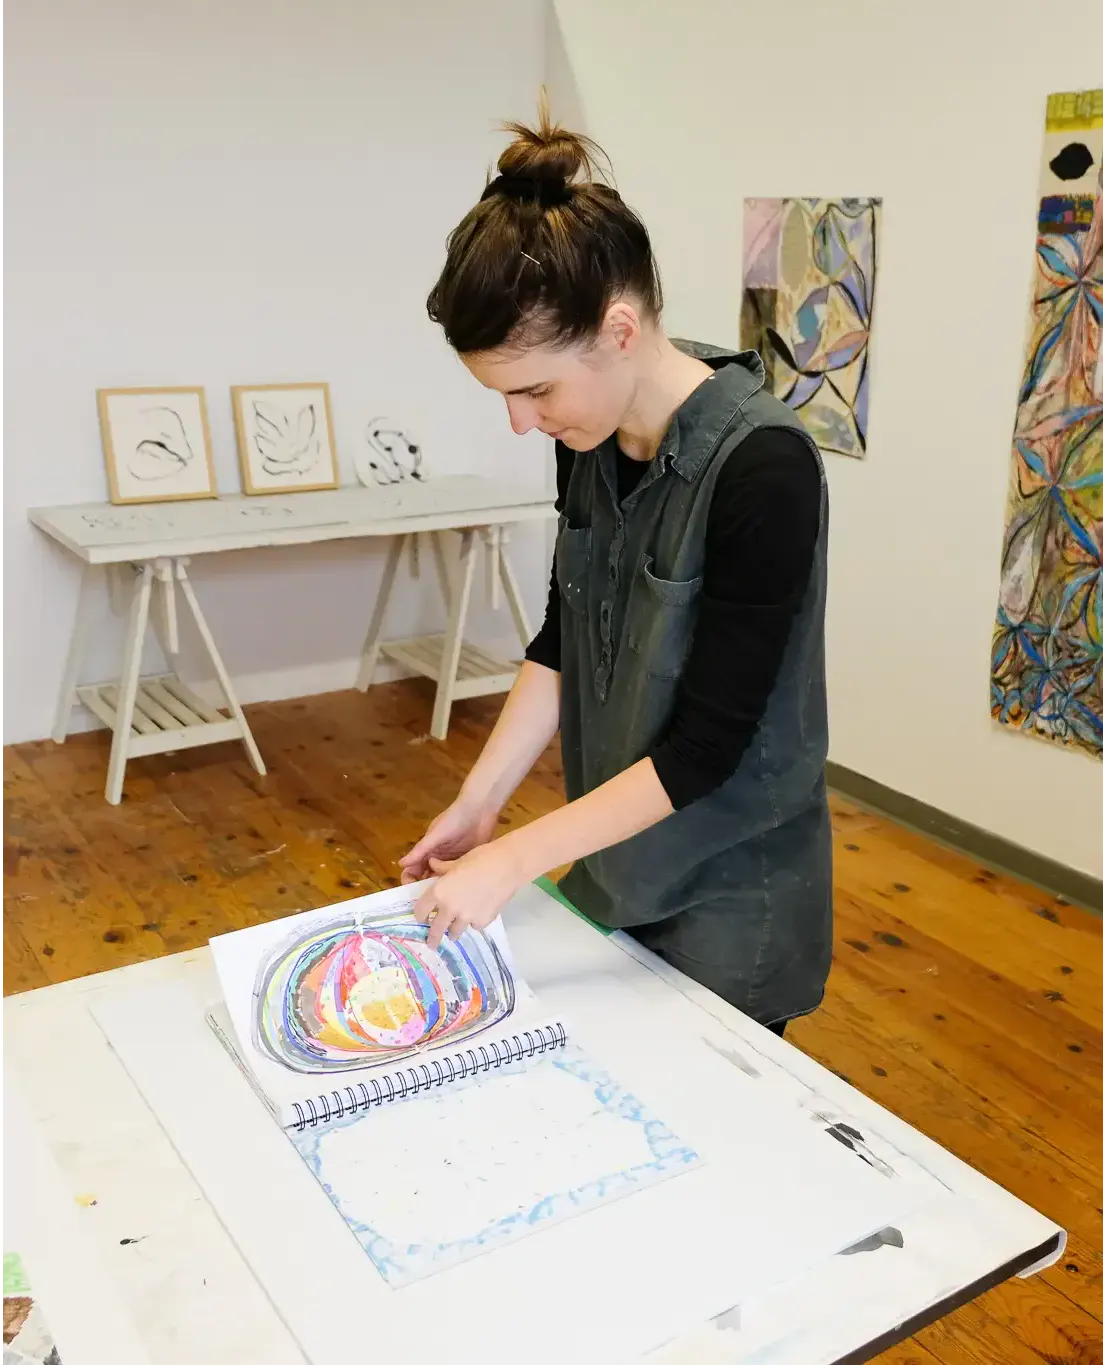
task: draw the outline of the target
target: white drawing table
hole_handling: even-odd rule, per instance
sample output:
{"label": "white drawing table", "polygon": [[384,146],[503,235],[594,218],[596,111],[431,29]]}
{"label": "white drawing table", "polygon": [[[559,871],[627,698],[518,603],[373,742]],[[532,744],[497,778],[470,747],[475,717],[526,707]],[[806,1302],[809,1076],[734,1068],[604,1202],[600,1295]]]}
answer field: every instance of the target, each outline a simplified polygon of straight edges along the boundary
{"label": "white drawing table", "polygon": [[[259,498],[238,496],[188,502],[119,506],[96,504],[30,509],[29,520],[78,559],[83,567],[79,598],[52,734],[56,743],[65,742],[73,706],[80,701],[114,733],[105,794],[111,804],[120,802],[128,758],[231,740],[242,740],[255,771],[264,775],[264,764],[186,570],[191,557],[241,550],[384,537],[391,540],[380,589],[367,630],[356,686],[367,691],[381,655],[438,683],[430,734],[445,739],[453,700],[509,690],[516,668],[463,641],[479,546],[484,547],[490,597],[496,609],[503,591],[523,650],[533,634],[506,551],[510,524],[555,517],[553,503],[526,490],[499,486],[481,478],[461,476],[376,489],[360,487]],[[409,547],[413,572],[419,573],[419,536],[429,538],[448,617],[444,634],[384,643],[383,633],[402,554]],[[179,654],[177,589],[194,622],[231,715],[206,704],[173,673],[141,678],[142,647],[150,622],[168,658]],[[109,575],[112,605],[130,616],[119,680],[78,687],[81,662],[94,621],[100,580]],[[450,571],[444,551],[443,532],[459,534],[458,574]]]}
{"label": "white drawing table", "polygon": [[[216,991],[209,952],[205,949],[6,999],[5,1063],[16,1075],[73,1196],[83,1196],[79,1217],[118,1287],[155,1365],[319,1365],[370,1357],[374,1329],[390,1314],[393,1330],[405,1330],[401,1293],[385,1286],[286,1138],[211,1034],[202,1012]],[[588,1014],[610,1046],[636,1022],[661,1025],[679,1049],[709,1048],[750,1078],[763,1106],[795,1105],[811,1123],[845,1123],[862,1134],[866,1151],[900,1171],[918,1169],[938,1193],[885,1232],[748,1302],[736,1303],[648,1355],[655,1365],[857,1365],[1005,1278],[1031,1274],[1056,1261],[1065,1246],[1062,1230],[814,1062],[619,934],[607,937],[541,893],[526,890],[508,908],[506,920],[518,966],[545,1003],[569,1016]],[[163,1074],[139,1089],[90,1011],[151,985],[177,1004],[148,1026],[168,1039]],[[540,1318],[570,1311],[555,1285],[564,1268],[552,1259],[541,1278],[529,1343],[518,1339],[515,1359],[528,1360],[542,1333]],[[554,1248],[555,1228],[474,1259],[489,1306],[519,1246]],[[639,1309],[631,1295],[609,1291],[599,1309],[619,1331]],[[363,1291],[332,1312],[340,1263],[355,1259]],[[717,1254],[725,1237],[738,1236],[738,1210],[717,1210]],[[404,1360],[420,1365],[416,1332],[410,1331]]]}
{"label": "white drawing table", "polygon": [[40,1306],[64,1365],[153,1365],[107,1266],[90,1243],[90,1228],[81,1226],[79,1206],[66,1189],[40,1130],[28,1112],[25,1096],[11,1077],[4,1078],[4,1251],[18,1253],[29,1276],[33,1296]]}

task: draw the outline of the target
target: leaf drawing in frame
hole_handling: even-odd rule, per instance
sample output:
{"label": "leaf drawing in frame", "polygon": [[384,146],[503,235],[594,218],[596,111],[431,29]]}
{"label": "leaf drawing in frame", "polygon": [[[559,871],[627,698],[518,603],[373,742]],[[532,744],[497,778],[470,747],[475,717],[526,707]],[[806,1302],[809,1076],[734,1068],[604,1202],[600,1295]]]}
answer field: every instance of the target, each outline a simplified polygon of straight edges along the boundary
{"label": "leaf drawing in frame", "polygon": [[252,403],[254,424],[253,443],[264,472],[271,477],[287,476],[301,478],[316,468],[321,454],[316,406],[312,401],[300,407],[297,413],[286,412],[270,401],[254,399]]}

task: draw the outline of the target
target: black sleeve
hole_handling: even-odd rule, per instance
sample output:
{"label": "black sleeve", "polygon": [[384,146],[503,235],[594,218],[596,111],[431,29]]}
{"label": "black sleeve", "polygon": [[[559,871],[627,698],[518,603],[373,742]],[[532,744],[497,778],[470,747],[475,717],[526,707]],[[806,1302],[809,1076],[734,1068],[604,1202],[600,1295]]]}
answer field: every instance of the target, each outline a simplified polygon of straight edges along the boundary
{"label": "black sleeve", "polygon": [[735,772],[762,719],[809,582],[820,523],[820,472],[812,450],[800,435],[787,429],[758,429],[733,451],[717,479],[707,525],[703,592],[694,641],[679,687],[669,731],[649,754],[673,807],[680,810],[718,787]]}
{"label": "black sleeve", "polygon": [[[556,574],[556,561],[553,553],[548,597],[543,625],[526,650],[525,658],[557,672],[561,670],[561,633],[560,622],[561,600]],[[576,456],[575,452],[556,442],[555,448],[557,497],[555,503],[556,512],[562,513],[567,489]]]}

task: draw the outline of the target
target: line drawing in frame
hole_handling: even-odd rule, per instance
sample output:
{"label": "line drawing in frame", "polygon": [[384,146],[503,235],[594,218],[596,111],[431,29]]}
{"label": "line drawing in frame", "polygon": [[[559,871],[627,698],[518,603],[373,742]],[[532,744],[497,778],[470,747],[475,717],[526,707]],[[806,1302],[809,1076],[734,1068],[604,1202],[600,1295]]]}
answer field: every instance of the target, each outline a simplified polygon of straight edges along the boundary
{"label": "line drawing in frame", "polygon": [[243,489],[249,495],[334,489],[338,487],[338,470],[328,383],[291,383],[233,386],[231,392]]}
{"label": "line drawing in frame", "polygon": [[210,429],[203,387],[163,386],[96,390],[97,404],[111,503],[117,505],[217,498]]}

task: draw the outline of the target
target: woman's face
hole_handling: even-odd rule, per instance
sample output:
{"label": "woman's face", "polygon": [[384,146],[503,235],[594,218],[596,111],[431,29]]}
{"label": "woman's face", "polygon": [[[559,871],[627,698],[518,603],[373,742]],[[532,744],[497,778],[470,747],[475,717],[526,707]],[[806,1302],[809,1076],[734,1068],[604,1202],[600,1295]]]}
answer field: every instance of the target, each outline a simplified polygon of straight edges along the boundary
{"label": "woman's face", "polygon": [[508,346],[489,352],[460,357],[468,369],[483,386],[503,394],[513,430],[519,435],[537,429],[577,451],[593,450],[618,429],[631,406],[636,389],[639,324],[633,309],[627,309],[630,319],[613,316],[623,305],[615,305],[596,339],[564,347],[538,346],[522,351]]}

